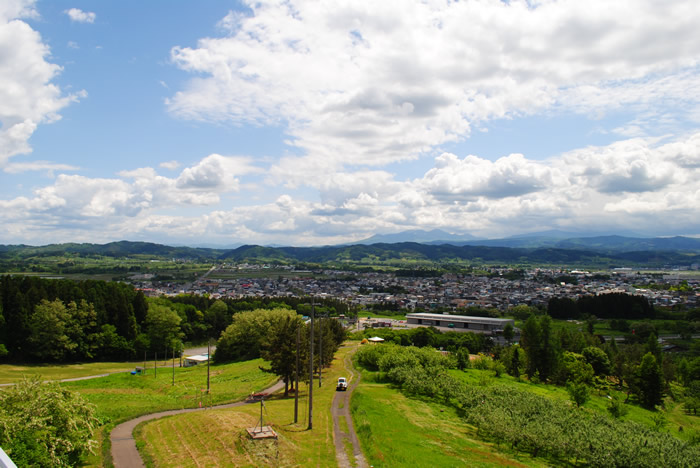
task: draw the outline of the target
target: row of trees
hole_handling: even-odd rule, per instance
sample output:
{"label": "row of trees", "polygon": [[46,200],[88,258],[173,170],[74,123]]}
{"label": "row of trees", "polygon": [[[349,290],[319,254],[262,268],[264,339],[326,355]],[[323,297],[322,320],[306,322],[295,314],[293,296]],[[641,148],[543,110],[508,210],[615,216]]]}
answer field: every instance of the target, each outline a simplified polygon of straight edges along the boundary
{"label": "row of trees", "polygon": [[[261,369],[279,376],[285,381],[285,397],[295,377],[297,354],[297,349],[301,369],[308,369],[309,361],[309,349],[311,333],[311,322],[305,322],[302,316],[290,308],[277,308],[275,309],[261,309],[238,313],[233,318],[233,322],[222,334],[218,342],[213,358],[215,362],[221,362],[252,359],[260,357],[269,362],[269,367]],[[330,364],[336,351],[346,336],[346,331],[339,321],[331,318],[321,317],[314,321],[314,368],[319,370]],[[306,372],[301,371],[300,380],[305,381]]]}
{"label": "row of trees", "polygon": [[465,348],[474,352],[487,351],[493,348],[494,344],[492,339],[486,335],[469,332],[453,332],[455,331],[441,332],[433,327],[417,327],[409,329],[374,328],[354,333],[353,338],[357,339],[368,338],[372,336],[377,336],[382,338],[387,342],[391,342],[397,345],[423,347],[427,346],[452,352],[456,352],[460,349]]}
{"label": "row of trees", "polygon": [[583,296],[576,300],[569,298],[551,298],[548,303],[547,312],[551,317],[559,319],[577,319],[595,316],[599,318],[632,319],[654,318],[656,313],[654,307],[645,297],[620,293],[612,293],[592,296]]}
{"label": "row of trees", "polygon": [[[531,316],[522,327],[520,345],[499,349],[497,357],[511,374],[517,376],[523,371],[530,379],[562,385],[580,385],[606,387],[610,381],[608,377],[612,376],[621,388],[626,388],[629,395],[635,396],[644,407],[652,408],[662,403],[664,389],[678,377],[677,367],[673,360],[663,356],[656,336],[652,333],[645,344],[618,345],[614,339],[604,345],[598,337],[586,332],[572,332],[566,329],[553,330],[551,317],[545,315],[540,317]],[[686,373],[690,381],[700,377]],[[694,364],[689,367],[685,369],[694,369]]]}
{"label": "row of trees", "polygon": [[482,386],[468,385],[449,371],[458,365],[455,355],[445,356],[427,348],[403,347],[389,345],[362,347],[357,354],[358,363],[367,369],[380,372],[379,378],[388,380],[409,394],[428,397],[458,408],[468,424],[477,428],[478,436],[506,445],[512,449],[530,453],[534,456],[545,456],[559,463],[585,466],[618,467],[636,466],[645,467],[684,467],[695,466],[700,458],[700,450],[672,436],[632,422],[624,421],[532,393],[498,385]]}

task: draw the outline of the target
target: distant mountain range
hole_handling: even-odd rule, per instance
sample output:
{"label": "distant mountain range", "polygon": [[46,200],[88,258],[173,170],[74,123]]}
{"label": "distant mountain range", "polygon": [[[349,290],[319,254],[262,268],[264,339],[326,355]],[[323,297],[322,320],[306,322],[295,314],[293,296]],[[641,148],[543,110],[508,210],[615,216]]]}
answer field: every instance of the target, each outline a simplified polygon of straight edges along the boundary
{"label": "distant mountain range", "polygon": [[0,245],[0,260],[24,261],[31,258],[69,255],[123,257],[146,256],[165,258],[184,258],[205,261],[228,261],[339,263],[349,264],[406,261],[433,261],[468,260],[492,263],[593,264],[662,266],[667,265],[689,265],[700,263],[700,239],[684,237],[656,238],[634,238],[618,236],[579,237],[568,238],[540,235],[492,240],[464,240],[465,236],[451,235],[442,231],[408,231],[405,235],[424,242],[384,242],[368,244],[373,239],[401,239],[401,234],[376,236],[354,245],[315,247],[268,247],[253,245],[244,245],[234,249],[193,247],[175,247],[152,243],[123,241],[104,244],[71,243],[42,246],[12,245]]}
{"label": "distant mountain range", "polygon": [[370,245],[380,243],[398,243],[405,242],[428,243],[451,244],[466,242],[477,239],[470,235],[454,235],[438,229],[428,231],[422,230],[410,230],[392,234],[379,234],[363,240],[347,245]]}
{"label": "distant mountain range", "polygon": [[548,231],[515,236],[499,239],[479,239],[468,234],[451,234],[437,229],[432,231],[416,230],[411,230],[393,234],[377,235],[355,243],[361,245],[370,245],[380,243],[391,243],[414,242],[435,245],[449,244],[459,246],[469,245],[478,246],[521,248],[548,248],[586,250],[607,253],[643,251],[679,251],[700,252],[700,239],[680,236],[651,238],[629,237],[618,235],[589,235],[583,236],[575,233],[560,231]]}

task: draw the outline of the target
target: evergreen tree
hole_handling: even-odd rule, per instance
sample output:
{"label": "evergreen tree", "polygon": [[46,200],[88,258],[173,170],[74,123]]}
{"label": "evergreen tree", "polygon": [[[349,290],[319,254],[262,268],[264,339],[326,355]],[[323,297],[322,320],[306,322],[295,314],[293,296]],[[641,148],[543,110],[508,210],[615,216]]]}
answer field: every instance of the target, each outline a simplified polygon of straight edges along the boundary
{"label": "evergreen tree", "polygon": [[637,371],[637,380],[638,396],[643,406],[651,409],[662,403],[662,397],[663,383],[662,374],[656,359],[652,353],[650,352],[645,354]]}
{"label": "evergreen tree", "polygon": [[[261,367],[262,370],[273,373],[281,377],[285,384],[285,390],[284,397],[288,396],[289,386],[290,382],[293,382],[296,368],[296,345],[297,331],[304,327],[300,316],[294,316],[288,315],[274,322],[270,330],[270,334],[264,339],[261,352],[261,357],[270,362],[270,367],[266,369]],[[300,344],[300,349],[305,349],[306,347]]]}
{"label": "evergreen tree", "polygon": [[521,333],[521,342],[522,346],[525,351],[527,359],[526,368],[526,373],[530,379],[537,372],[538,367],[541,343],[541,331],[539,323],[535,315],[531,315],[524,324]]}

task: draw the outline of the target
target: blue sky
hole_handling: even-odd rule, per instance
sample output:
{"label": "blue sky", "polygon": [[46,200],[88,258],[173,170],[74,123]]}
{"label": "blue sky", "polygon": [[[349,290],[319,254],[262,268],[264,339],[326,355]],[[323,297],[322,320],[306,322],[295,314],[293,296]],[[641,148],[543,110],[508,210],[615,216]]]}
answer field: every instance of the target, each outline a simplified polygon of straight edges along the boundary
{"label": "blue sky", "polygon": [[519,1],[474,0],[461,2],[281,1],[237,2],[4,0],[0,6],[0,243],[106,242],[125,239],[178,244],[261,244],[314,245],[352,242],[378,234],[431,228],[489,239],[552,229],[583,233],[639,232],[644,235],[700,235],[700,3],[689,1],[620,0],[616,2],[563,0]]}

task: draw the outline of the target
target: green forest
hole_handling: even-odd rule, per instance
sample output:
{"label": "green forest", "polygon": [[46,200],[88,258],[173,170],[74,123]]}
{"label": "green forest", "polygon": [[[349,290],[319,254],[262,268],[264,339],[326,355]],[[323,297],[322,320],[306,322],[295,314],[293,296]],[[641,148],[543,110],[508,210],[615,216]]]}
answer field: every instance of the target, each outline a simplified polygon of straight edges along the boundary
{"label": "green forest", "polygon": [[[123,361],[143,358],[145,353],[164,356],[181,350],[184,343],[202,343],[211,338],[216,340],[232,322],[235,313],[260,309],[288,308],[307,315],[311,312],[311,299],[288,298],[284,299],[215,299],[203,296],[185,295],[168,298],[147,298],[143,293],[124,283],[89,280],[83,281],[45,279],[34,277],[5,275],[0,278],[0,359],[13,362],[48,362]],[[345,303],[333,299],[316,299],[318,315],[335,316],[349,312]]]}

